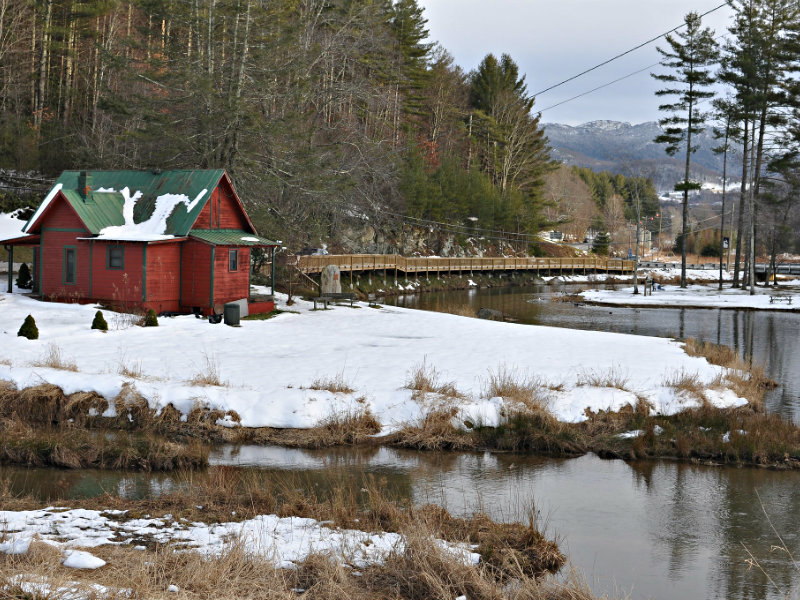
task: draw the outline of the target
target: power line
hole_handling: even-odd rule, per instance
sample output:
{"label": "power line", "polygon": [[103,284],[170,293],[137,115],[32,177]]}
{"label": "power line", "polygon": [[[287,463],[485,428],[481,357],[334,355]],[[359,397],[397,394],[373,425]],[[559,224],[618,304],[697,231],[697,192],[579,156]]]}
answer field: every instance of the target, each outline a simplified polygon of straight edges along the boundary
{"label": "power line", "polygon": [[[561,86],[612,62],[633,52],[659,39],[684,27],[685,23],[669,30],[619,54],[577,74],[562,81],[533,94],[534,97],[538,96]],[[701,18],[722,8],[727,6],[727,1],[712,9],[700,15]]]}
{"label": "power line", "polygon": [[655,63],[655,64],[648,66],[628,74],[609,82],[577,95],[547,107],[538,111],[539,112],[544,112],[585,96],[638,74],[658,66],[661,63]]}

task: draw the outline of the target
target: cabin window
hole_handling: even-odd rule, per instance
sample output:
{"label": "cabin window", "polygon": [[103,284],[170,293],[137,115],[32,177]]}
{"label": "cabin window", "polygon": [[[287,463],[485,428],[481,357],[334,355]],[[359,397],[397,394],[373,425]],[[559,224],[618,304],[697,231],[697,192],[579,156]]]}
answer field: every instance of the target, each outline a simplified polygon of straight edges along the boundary
{"label": "cabin window", "polygon": [[68,284],[76,284],[76,247],[64,247],[63,283]]}
{"label": "cabin window", "polygon": [[118,270],[124,269],[124,246],[118,245],[111,245],[107,247],[107,269]]}
{"label": "cabin window", "polygon": [[229,271],[238,271],[238,249],[229,249]]}

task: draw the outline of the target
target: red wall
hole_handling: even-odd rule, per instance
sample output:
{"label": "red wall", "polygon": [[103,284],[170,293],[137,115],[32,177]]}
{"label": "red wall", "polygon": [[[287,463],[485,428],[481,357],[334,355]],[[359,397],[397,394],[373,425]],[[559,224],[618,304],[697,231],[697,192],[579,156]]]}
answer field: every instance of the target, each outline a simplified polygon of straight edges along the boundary
{"label": "red wall", "polygon": [[223,179],[213,191],[210,198],[192,228],[197,229],[242,229],[250,232],[250,227],[236,198],[230,185]]}
{"label": "red wall", "polygon": [[146,293],[146,308],[152,308],[158,313],[166,311],[180,311],[179,297],[180,293],[181,257],[180,243],[148,245],[147,250]]}
{"label": "red wall", "polygon": [[183,247],[181,261],[182,268],[181,301],[182,307],[189,309],[194,306],[207,308],[211,306],[210,284],[211,280],[211,256],[212,246],[195,240],[191,239],[182,243]]}
{"label": "red wall", "polygon": [[215,250],[214,289],[214,304],[223,304],[230,301],[249,298],[249,276],[250,250],[247,246],[238,248],[238,271],[229,271],[229,253],[230,247],[217,246]]}
{"label": "red wall", "polygon": [[[92,266],[91,298],[106,301],[113,305],[123,306],[132,305],[140,306],[143,300],[142,278],[143,268],[143,243],[99,242],[94,240],[91,244]],[[124,270],[107,269],[107,249],[109,245],[120,245],[124,247]]]}
{"label": "red wall", "polygon": [[[61,196],[57,195],[48,209],[41,230],[41,265],[42,273],[40,289],[44,297],[65,300],[86,298],[89,294],[89,242],[77,240],[90,235],[72,209]],[[63,284],[64,246],[72,246],[76,248],[75,284]],[[55,231],[51,229],[70,229],[79,231]]]}

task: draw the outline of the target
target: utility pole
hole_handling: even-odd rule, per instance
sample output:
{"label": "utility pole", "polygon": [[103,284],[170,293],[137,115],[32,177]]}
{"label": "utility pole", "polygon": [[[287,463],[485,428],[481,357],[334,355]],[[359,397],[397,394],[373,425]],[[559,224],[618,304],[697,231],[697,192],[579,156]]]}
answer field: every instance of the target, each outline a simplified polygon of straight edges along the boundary
{"label": "utility pole", "polygon": [[640,229],[641,225],[640,204],[640,197],[637,184],[635,193],[636,211],[636,244],[634,272],[634,276],[633,280],[634,286],[633,294],[635,295],[639,294],[638,285],[639,249],[640,243]]}

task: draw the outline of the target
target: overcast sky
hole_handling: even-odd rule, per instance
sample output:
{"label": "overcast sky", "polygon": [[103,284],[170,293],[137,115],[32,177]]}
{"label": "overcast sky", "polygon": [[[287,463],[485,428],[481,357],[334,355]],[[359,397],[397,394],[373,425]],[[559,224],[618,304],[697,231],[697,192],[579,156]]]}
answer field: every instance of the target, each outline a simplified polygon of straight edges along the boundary
{"label": "overcast sky", "polygon": [[[701,14],[723,4],[722,0],[547,0],[418,0],[427,18],[431,41],[438,42],[453,55],[457,64],[468,72],[476,67],[487,53],[509,53],[525,75],[529,92],[533,94],[591,67],[681,24],[685,15],[692,10]],[[666,47],[664,38],[558,88],[536,96],[535,110],[542,110],[542,121],[572,124],[604,119],[639,123],[659,119],[658,101],[653,92],[660,86],[648,73],[658,70],[659,55],[655,46]],[[732,11],[726,6],[703,18],[704,25],[710,26],[718,36],[726,34]],[[644,71],[598,91],[554,108],[548,107],[642,69]]]}

